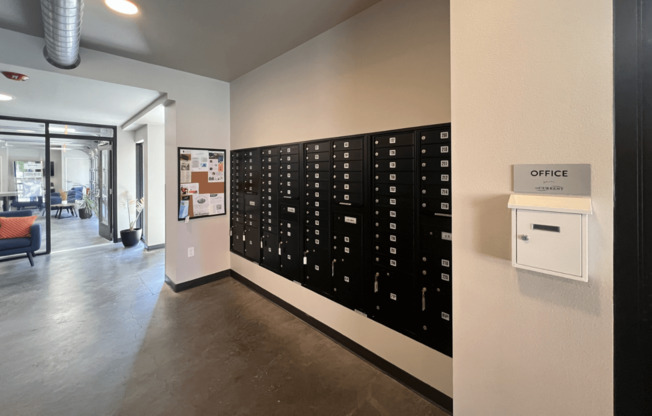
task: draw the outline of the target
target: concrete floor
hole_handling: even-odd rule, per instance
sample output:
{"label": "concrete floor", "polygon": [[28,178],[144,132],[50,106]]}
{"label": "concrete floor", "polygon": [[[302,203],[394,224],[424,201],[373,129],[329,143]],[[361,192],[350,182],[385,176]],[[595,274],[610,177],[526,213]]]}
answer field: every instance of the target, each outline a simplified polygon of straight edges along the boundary
{"label": "concrete floor", "polygon": [[0,263],[0,415],[410,415],[446,415],[443,411],[349,352],[305,323],[231,278],[175,294],[164,283],[164,251],[145,252],[141,245],[126,250],[120,245],[102,246],[37,257],[35,267],[31,269],[26,259]]}

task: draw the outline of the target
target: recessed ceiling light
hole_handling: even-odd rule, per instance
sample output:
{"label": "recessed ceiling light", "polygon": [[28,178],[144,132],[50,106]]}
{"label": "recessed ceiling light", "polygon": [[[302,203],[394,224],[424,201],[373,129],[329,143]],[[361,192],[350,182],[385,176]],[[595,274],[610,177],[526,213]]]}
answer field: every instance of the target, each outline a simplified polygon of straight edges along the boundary
{"label": "recessed ceiling light", "polygon": [[138,13],[139,9],[135,4],[130,1],[126,0],[105,0],[105,4],[111,9],[119,13],[129,15],[134,15]]}
{"label": "recessed ceiling light", "polygon": [[0,101],[10,101],[14,99],[14,97],[10,95],[2,93],[0,93]]}

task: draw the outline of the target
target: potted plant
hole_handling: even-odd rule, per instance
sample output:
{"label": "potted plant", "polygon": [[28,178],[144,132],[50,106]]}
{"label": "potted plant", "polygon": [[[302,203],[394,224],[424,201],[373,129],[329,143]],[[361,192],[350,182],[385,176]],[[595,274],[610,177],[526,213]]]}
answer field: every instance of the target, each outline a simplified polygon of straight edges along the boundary
{"label": "potted plant", "polygon": [[92,217],[93,213],[97,214],[97,209],[96,200],[90,196],[90,189],[87,189],[83,197],[78,206],[79,219],[87,219]]}
{"label": "potted plant", "polygon": [[[126,207],[128,213],[129,225],[129,229],[125,229],[120,231],[122,242],[125,247],[135,246],[140,240],[142,236],[142,228],[135,228],[138,219],[144,208],[144,198],[137,200],[128,198],[128,197],[123,200],[122,205]],[[132,219],[132,209],[134,213],[133,220]]]}

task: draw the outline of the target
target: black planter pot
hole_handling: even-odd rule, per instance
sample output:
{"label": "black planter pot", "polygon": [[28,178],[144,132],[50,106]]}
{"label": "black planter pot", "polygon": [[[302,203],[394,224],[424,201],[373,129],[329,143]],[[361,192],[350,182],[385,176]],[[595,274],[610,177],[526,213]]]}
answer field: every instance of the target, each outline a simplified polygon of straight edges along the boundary
{"label": "black planter pot", "polygon": [[128,229],[120,231],[122,242],[125,247],[131,247],[137,245],[140,240],[142,236],[142,231],[140,228],[136,228],[132,230]]}
{"label": "black planter pot", "polygon": [[78,210],[79,219],[87,219],[91,218],[93,213],[92,210],[85,208]]}

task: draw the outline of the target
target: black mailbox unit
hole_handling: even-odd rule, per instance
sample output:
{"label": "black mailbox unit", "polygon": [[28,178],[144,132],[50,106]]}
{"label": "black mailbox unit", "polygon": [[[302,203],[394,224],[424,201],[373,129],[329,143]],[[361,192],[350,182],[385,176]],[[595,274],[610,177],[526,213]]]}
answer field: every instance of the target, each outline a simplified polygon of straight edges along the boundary
{"label": "black mailbox unit", "polygon": [[366,288],[371,295],[371,306],[370,313],[373,318],[401,332],[411,334],[412,325],[410,311],[413,301],[415,281],[414,276],[415,228],[414,171],[415,131],[400,131],[371,136],[372,162],[372,185],[373,195],[371,220],[373,237],[371,243],[373,255],[371,279]]}
{"label": "black mailbox unit", "polygon": [[244,229],[244,255],[251,260],[258,262],[260,258],[260,217],[261,213],[260,206],[260,191],[261,177],[260,154],[258,149],[249,149],[244,151],[244,184],[245,188],[244,203],[245,222]]}
{"label": "black mailbox unit", "polygon": [[357,136],[231,151],[231,250],[271,270],[343,305],[356,310],[447,355],[452,356],[451,134],[450,124],[437,125]]}
{"label": "black mailbox unit", "polygon": [[365,236],[368,217],[364,215],[369,205],[364,203],[368,200],[368,177],[365,173],[365,157],[367,148],[364,136],[333,140],[332,145],[333,154],[332,189],[332,261],[331,270],[333,278],[333,296],[336,301],[348,307],[362,311],[366,309],[362,290],[366,263],[368,254],[364,249],[367,240]]}
{"label": "black mailbox unit", "polygon": [[419,299],[416,304],[417,313],[415,323],[420,341],[452,357],[452,244],[451,221],[451,135],[450,124],[435,128],[418,131],[419,143],[418,174],[419,178],[419,222],[417,271],[418,285],[416,289]]}
{"label": "black mailbox unit", "polygon": [[261,255],[260,264],[269,269],[276,272],[280,272],[279,237],[279,190],[280,176],[279,169],[280,165],[279,158],[279,147],[268,147],[260,149],[261,167]]}
{"label": "black mailbox unit", "polygon": [[300,282],[303,280],[303,271],[302,234],[300,204],[301,179],[300,174],[301,170],[300,147],[299,143],[291,145],[284,145],[279,147],[279,170],[280,174],[279,181],[279,246],[278,251],[280,258],[280,274],[289,279]]}
{"label": "black mailbox unit", "polygon": [[332,296],[332,276],[330,252],[330,184],[331,152],[329,140],[304,143],[304,208],[303,233],[304,239],[303,276],[305,286],[316,292],[328,297]]}
{"label": "black mailbox unit", "polygon": [[244,205],[244,180],[242,151],[232,151],[230,155],[231,159],[231,170],[230,221],[231,222],[230,237],[231,250],[239,255],[244,256],[244,224],[245,220]]}

